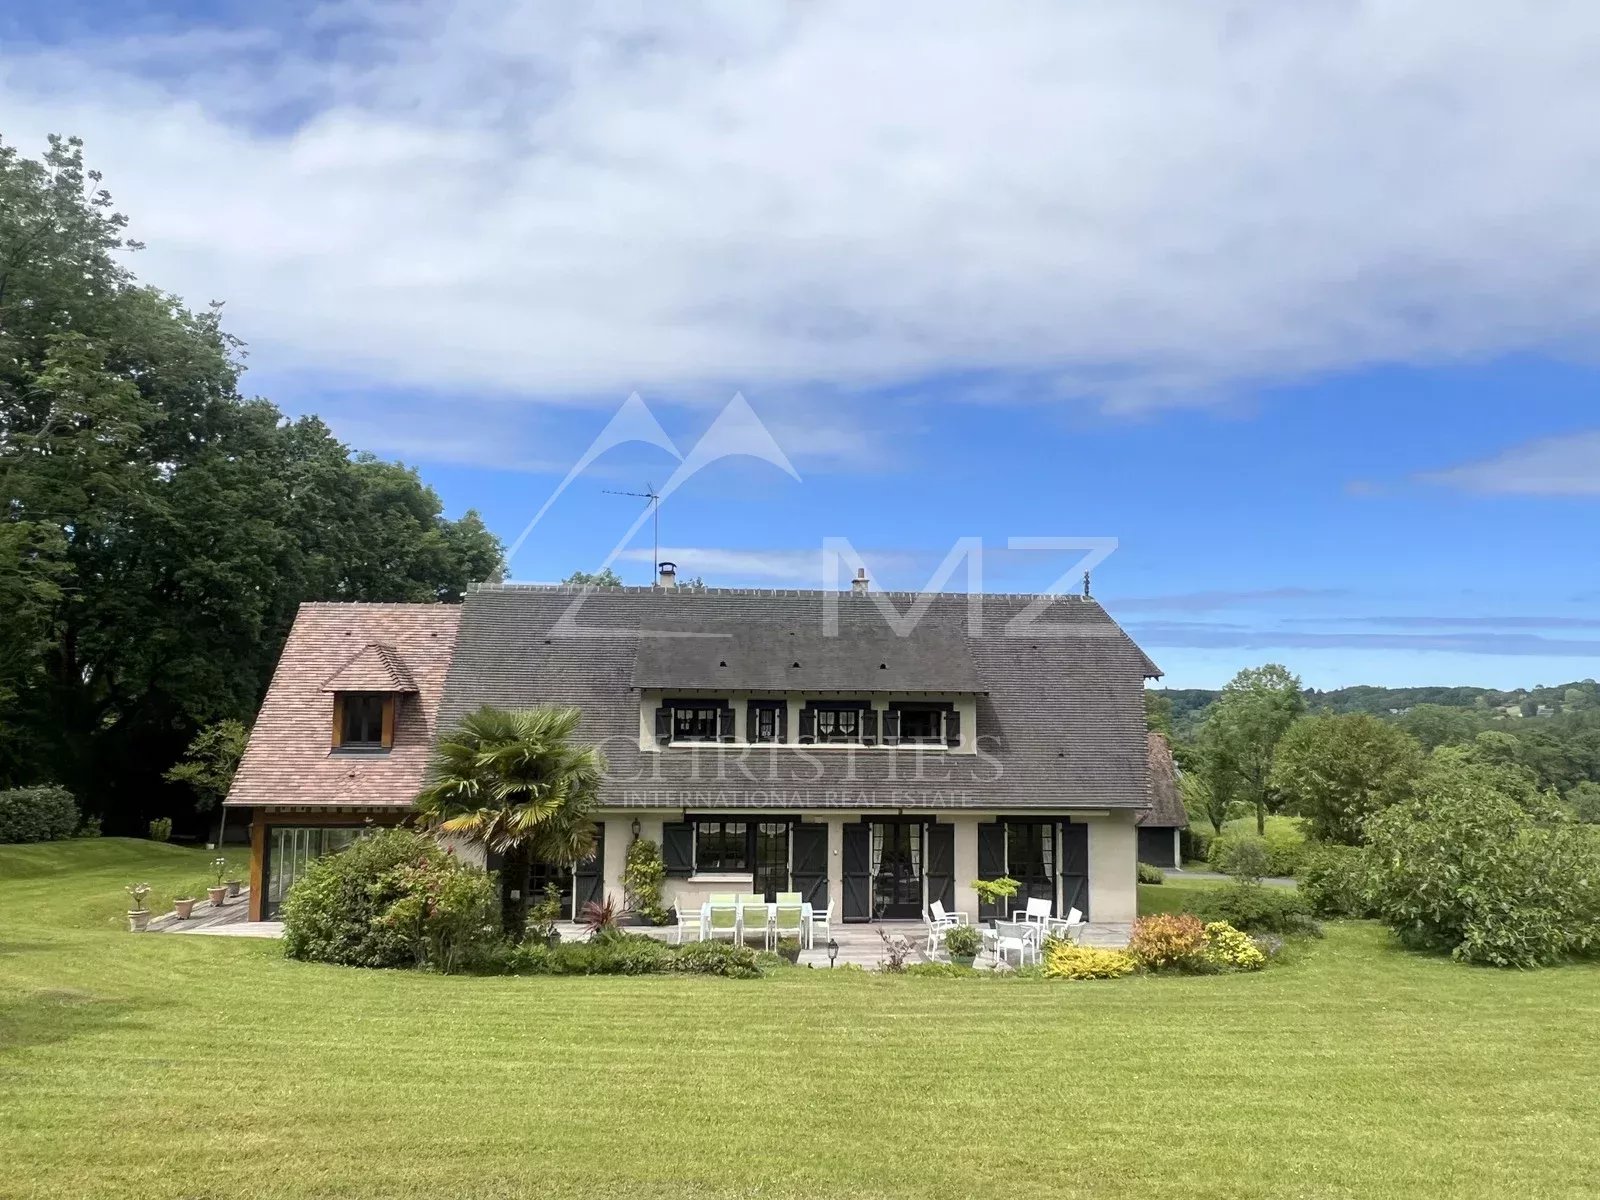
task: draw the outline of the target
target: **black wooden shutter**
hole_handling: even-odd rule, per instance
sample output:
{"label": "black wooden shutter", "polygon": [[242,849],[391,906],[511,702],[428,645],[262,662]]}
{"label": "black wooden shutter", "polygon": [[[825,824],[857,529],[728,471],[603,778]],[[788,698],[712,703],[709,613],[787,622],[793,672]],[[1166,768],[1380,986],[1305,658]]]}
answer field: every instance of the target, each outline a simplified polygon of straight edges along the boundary
{"label": "black wooden shutter", "polygon": [[953,708],[944,713],[945,739],[947,746],[954,747],[959,746],[961,739],[961,722],[960,713]]}
{"label": "black wooden shutter", "polygon": [[803,708],[800,713],[799,722],[799,740],[801,744],[814,744],[816,736],[816,711],[809,708]]}
{"label": "black wooden shutter", "polygon": [[1074,906],[1082,911],[1086,919],[1090,916],[1087,834],[1088,825],[1080,823],[1066,823],[1063,828],[1063,859],[1062,868],[1063,902],[1062,916],[1066,916]]}
{"label": "black wooden shutter", "polygon": [[900,741],[900,712],[896,709],[890,708],[884,712],[882,719],[882,741],[885,746],[897,746]]}
{"label": "black wooden shutter", "polygon": [[717,710],[717,727],[719,740],[723,742],[733,742],[735,738],[735,726],[734,711],[729,705]]}
{"label": "black wooden shutter", "polygon": [[577,864],[575,872],[575,896],[578,911],[581,915],[583,904],[592,901],[598,903],[603,900],[604,890],[603,872],[605,828],[603,823],[596,821],[596,842],[594,854],[588,861]]}
{"label": "black wooden shutter", "polygon": [[860,719],[861,725],[861,739],[864,745],[876,745],[878,735],[878,715],[875,710],[869,708],[861,711]]}
{"label": "black wooden shutter", "polygon": [[670,708],[663,706],[657,708],[655,714],[655,736],[659,744],[666,745],[671,741],[673,722],[673,714]]}
{"label": "black wooden shutter", "polygon": [[782,702],[777,706],[775,726],[775,735],[777,743],[787,743],[787,718],[788,706],[786,702]]}
{"label": "black wooden shutter", "polygon": [[[978,874],[980,879],[993,880],[1004,876],[1006,871],[1006,842],[1004,825],[999,823],[980,823],[977,828],[978,838]],[[988,920],[1004,915],[998,905],[980,899],[979,920]]]}
{"label": "black wooden shutter", "polygon": [[948,911],[953,911],[955,903],[954,856],[954,825],[934,823],[927,827],[927,862],[926,873],[929,901],[940,901]]}
{"label": "black wooden shutter", "polygon": [[758,719],[758,705],[754,702],[747,703],[745,742],[754,744],[758,739],[759,724]]}
{"label": "black wooden shutter", "polygon": [[663,826],[663,859],[667,876],[686,877],[693,873],[694,826],[688,822],[668,823]]}
{"label": "black wooden shutter", "polygon": [[871,845],[871,829],[867,824],[846,824],[843,828],[843,921],[858,922],[870,920],[872,914]]}
{"label": "black wooden shutter", "polygon": [[818,823],[798,823],[791,828],[792,888],[800,893],[803,901],[811,903],[818,913],[826,908],[828,901],[828,858],[827,825]]}

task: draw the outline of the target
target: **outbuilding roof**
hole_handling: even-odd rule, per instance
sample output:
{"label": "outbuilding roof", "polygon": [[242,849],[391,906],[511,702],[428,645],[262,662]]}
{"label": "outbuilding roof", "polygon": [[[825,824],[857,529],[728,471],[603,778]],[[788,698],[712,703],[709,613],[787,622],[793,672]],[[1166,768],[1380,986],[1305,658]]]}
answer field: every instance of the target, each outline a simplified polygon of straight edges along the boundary
{"label": "outbuilding roof", "polygon": [[1178,780],[1176,767],[1171,748],[1164,735],[1152,730],[1147,733],[1148,752],[1147,761],[1150,806],[1138,819],[1139,826],[1185,828],[1189,823]]}

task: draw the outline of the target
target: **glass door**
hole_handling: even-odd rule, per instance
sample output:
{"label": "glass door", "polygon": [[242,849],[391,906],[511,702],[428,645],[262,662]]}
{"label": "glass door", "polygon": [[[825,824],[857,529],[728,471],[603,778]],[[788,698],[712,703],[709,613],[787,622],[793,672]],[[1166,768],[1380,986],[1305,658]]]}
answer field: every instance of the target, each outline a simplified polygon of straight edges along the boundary
{"label": "glass door", "polygon": [[753,891],[764,894],[769,902],[776,900],[778,892],[790,890],[789,843],[789,825],[785,822],[756,824],[754,834]]}
{"label": "glass door", "polygon": [[880,919],[918,919],[923,913],[922,844],[923,827],[920,822],[874,823],[871,843],[874,917]]}
{"label": "glass door", "polygon": [[293,884],[314,859],[347,848],[362,832],[361,828],[316,826],[308,827],[273,826],[269,830],[268,856],[264,868],[266,887],[264,919],[275,919],[282,904]]}
{"label": "glass door", "polygon": [[1008,822],[1006,827],[1007,843],[1007,874],[1021,884],[1017,896],[1011,900],[1011,911],[1025,910],[1027,900],[1031,898],[1048,900],[1052,905],[1052,915],[1059,915],[1054,908],[1056,898],[1055,837],[1056,827],[1053,822]]}

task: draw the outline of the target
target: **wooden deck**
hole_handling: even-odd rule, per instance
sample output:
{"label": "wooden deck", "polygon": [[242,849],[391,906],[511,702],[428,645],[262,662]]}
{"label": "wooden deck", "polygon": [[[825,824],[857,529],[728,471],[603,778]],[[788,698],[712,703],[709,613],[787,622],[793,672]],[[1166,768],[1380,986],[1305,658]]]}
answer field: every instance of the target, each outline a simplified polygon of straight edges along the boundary
{"label": "wooden deck", "polygon": [[197,902],[188,920],[179,920],[175,911],[152,919],[148,927],[149,932],[267,938],[274,938],[283,936],[283,926],[281,921],[254,922],[249,920],[249,905],[250,889],[245,887],[239,896],[225,899],[221,907],[213,907],[209,900],[203,897]]}

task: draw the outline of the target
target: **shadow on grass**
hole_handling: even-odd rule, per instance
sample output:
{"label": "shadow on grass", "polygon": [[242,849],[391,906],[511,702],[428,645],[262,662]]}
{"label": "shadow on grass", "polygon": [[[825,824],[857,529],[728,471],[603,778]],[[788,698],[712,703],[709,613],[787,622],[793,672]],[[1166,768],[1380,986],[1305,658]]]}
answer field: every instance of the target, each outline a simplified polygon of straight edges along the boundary
{"label": "shadow on grass", "polygon": [[99,1031],[115,1023],[119,1023],[139,1006],[128,1000],[100,996],[83,990],[68,988],[36,989],[11,998],[0,998],[0,1054],[25,1047],[58,1043]]}

